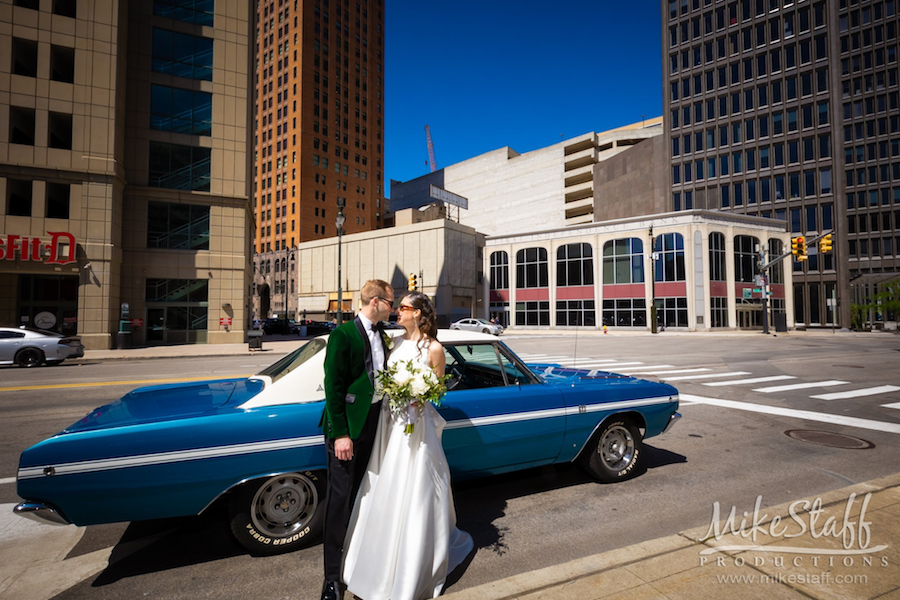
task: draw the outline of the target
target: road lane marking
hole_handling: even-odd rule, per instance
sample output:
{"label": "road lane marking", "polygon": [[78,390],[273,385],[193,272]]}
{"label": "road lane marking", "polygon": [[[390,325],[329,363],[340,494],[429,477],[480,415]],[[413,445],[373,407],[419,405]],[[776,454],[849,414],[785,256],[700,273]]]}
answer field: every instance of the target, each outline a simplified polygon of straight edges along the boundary
{"label": "road lane marking", "polygon": [[779,375],[781,376],[772,376],[755,378],[738,380],[721,382],[716,382],[704,383],[705,386],[719,386],[738,385],[759,383],[773,381],[791,379],[796,379],[796,376]]}
{"label": "road lane marking", "polygon": [[900,390],[900,387],[889,385],[861,389],[845,392],[841,392],[817,395],[811,396],[811,398],[826,400],[846,399],[881,394],[890,392]]}
{"label": "road lane marking", "polygon": [[753,391],[763,393],[771,393],[819,387],[825,387],[849,384],[851,382],[836,380],[825,380],[827,381],[811,382],[778,386],[774,386],[754,389]]}
{"label": "road lane marking", "polygon": [[705,378],[716,378],[737,376],[750,374],[750,372],[727,372],[725,373],[714,373],[673,377],[664,377],[664,381],[672,381],[687,380]]}
{"label": "road lane marking", "polygon": [[205,377],[181,378],[163,379],[139,380],[103,382],[93,382],[24,386],[0,387],[0,392],[74,388],[83,387],[147,385],[163,384],[222,379],[237,379],[250,377],[250,375],[242,374],[232,376],[216,378],[207,376]]}
{"label": "road lane marking", "polygon": [[900,409],[900,402],[896,402],[898,403],[893,403],[881,405],[882,407],[896,409]]}
{"label": "road lane marking", "polygon": [[773,406],[703,397],[686,394],[680,394],[680,399],[688,402],[773,415],[844,426],[890,433],[900,434],[900,424],[825,413],[784,408]]}
{"label": "road lane marking", "polygon": [[0,479],[0,485],[8,484],[17,482],[15,477],[10,477],[12,478],[4,478]]}

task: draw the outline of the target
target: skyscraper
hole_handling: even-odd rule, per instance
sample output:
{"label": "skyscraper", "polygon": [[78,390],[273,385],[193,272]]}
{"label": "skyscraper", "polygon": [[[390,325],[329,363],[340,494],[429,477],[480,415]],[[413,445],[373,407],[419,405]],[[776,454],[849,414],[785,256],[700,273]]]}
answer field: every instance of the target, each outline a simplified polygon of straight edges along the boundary
{"label": "skyscraper", "polygon": [[0,161],[0,240],[0,324],[29,324],[81,336],[87,348],[103,348],[128,343],[243,342],[248,313],[250,230],[250,106],[253,6],[246,0],[126,0],[0,0]]}
{"label": "skyscraper", "polygon": [[[383,219],[384,45],[384,0],[265,0],[257,3],[256,127],[255,182],[255,310],[262,319],[272,312],[291,313],[296,305],[295,269],[283,270],[288,252],[300,242],[335,236],[338,205],[342,204],[345,216],[345,234],[380,228]],[[272,264],[279,265],[278,278]]]}
{"label": "skyscraper", "polygon": [[808,262],[793,262],[794,297],[793,316],[799,326],[850,325],[850,280],[875,281],[896,276],[897,220],[900,216],[900,132],[897,71],[897,2],[893,0],[662,0],[665,116],[669,155],[672,210],[714,209],[786,220],[792,234],[813,237],[833,229],[835,233],[834,253],[811,253]]}

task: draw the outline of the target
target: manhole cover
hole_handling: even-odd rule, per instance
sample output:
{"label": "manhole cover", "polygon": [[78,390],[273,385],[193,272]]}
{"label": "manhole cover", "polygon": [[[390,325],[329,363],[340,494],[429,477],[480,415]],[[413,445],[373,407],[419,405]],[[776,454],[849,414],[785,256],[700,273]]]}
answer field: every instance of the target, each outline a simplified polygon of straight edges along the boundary
{"label": "manhole cover", "polygon": [[874,448],[875,444],[869,441],[847,435],[827,431],[811,430],[789,430],[784,433],[792,438],[797,440],[830,447],[845,449],[867,449]]}

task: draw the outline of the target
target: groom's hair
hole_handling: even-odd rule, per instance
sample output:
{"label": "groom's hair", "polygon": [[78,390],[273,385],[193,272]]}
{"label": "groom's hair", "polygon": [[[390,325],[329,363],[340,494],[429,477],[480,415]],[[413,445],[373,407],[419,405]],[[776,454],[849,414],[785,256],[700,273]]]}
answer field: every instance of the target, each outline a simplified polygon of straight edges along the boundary
{"label": "groom's hair", "polygon": [[376,279],[366,281],[361,290],[361,300],[363,305],[367,305],[374,297],[383,297],[388,295],[388,292],[392,292],[392,286],[388,283],[382,280]]}

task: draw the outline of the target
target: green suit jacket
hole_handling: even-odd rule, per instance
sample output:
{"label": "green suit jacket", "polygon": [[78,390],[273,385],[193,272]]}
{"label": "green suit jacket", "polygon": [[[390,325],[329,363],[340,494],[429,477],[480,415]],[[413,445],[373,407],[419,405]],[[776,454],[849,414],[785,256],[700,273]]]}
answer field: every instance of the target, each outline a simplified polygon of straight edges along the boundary
{"label": "green suit jacket", "polygon": [[[358,437],[366,420],[375,390],[373,368],[369,341],[362,323],[358,317],[335,329],[329,336],[324,366],[325,407],[320,424],[326,437],[333,438],[348,436],[353,440]],[[388,353],[380,336],[378,336],[386,358]]]}

